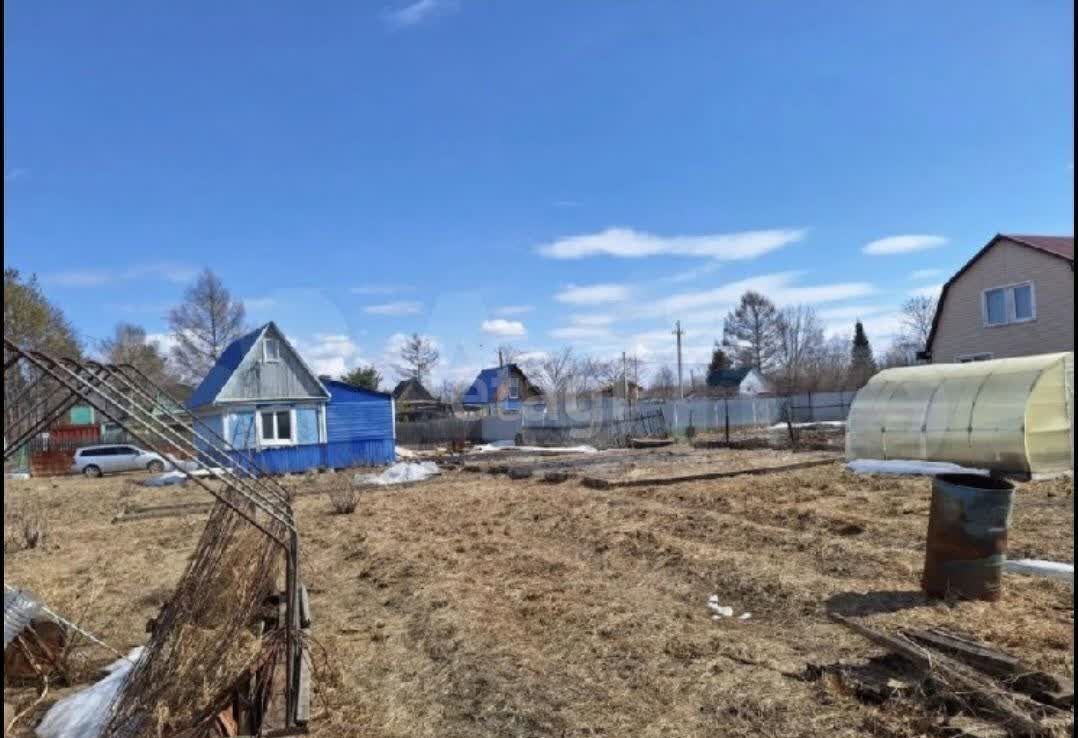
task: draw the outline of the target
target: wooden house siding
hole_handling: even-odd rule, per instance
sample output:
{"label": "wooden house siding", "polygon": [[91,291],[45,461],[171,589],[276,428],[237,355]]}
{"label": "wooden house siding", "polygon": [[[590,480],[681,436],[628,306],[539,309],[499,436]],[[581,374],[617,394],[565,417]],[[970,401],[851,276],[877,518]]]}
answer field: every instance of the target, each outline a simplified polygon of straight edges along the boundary
{"label": "wooden house siding", "polygon": [[[989,354],[995,359],[1073,350],[1074,281],[1072,263],[1041,251],[1001,240],[977,259],[951,285],[941,308],[937,329],[930,347],[933,363],[957,362],[961,357]],[[1027,282],[1033,283],[1036,318],[1031,321],[986,327],[983,310],[984,290]]]}
{"label": "wooden house siding", "polygon": [[325,393],[300,362],[296,354],[281,347],[278,361],[264,361],[263,354],[265,340],[269,338],[284,342],[283,338],[271,329],[257,341],[222,388],[216,402],[242,402],[254,400],[315,399],[325,399]]}

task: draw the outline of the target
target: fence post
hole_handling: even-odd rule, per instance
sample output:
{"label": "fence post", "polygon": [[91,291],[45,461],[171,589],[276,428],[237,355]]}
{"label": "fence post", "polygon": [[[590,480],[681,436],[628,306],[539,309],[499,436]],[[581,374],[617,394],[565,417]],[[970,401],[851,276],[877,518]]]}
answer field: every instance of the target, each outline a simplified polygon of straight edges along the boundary
{"label": "fence post", "polygon": [[724,426],[725,442],[728,446],[730,442],[730,428],[729,405],[729,397],[724,395]]}

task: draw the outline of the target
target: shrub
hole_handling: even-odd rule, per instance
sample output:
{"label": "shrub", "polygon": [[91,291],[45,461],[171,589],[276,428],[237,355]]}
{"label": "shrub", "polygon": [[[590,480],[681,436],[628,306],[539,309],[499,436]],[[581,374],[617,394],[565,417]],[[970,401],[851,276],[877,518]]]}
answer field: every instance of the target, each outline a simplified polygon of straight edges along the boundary
{"label": "shrub", "polygon": [[350,487],[344,487],[329,491],[329,497],[334,514],[350,514],[354,512],[357,506],[358,500],[358,492],[354,489]]}
{"label": "shrub", "polygon": [[48,520],[38,505],[25,505],[16,508],[5,515],[4,548],[5,552],[44,547],[48,537]]}

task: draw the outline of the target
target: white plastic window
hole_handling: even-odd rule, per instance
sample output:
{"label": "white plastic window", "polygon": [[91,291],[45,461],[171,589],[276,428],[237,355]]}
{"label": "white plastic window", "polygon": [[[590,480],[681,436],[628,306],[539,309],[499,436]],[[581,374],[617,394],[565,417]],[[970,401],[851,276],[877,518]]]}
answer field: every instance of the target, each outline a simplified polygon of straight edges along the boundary
{"label": "white plastic window", "polygon": [[1034,320],[1036,316],[1034,289],[1031,282],[989,289],[984,292],[984,315],[985,325],[991,327]]}
{"label": "white plastic window", "polygon": [[272,410],[259,412],[260,424],[260,435],[263,445],[281,445],[293,443],[293,430],[292,415],[291,410]]}

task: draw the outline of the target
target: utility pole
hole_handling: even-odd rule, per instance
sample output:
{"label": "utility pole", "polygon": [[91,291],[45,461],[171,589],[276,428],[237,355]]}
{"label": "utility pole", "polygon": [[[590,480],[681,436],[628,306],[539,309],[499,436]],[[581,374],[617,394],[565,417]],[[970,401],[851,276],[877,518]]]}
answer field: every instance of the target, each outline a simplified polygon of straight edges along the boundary
{"label": "utility pole", "polygon": [[682,342],[682,338],[683,332],[680,327],[680,321],[677,321],[674,333],[676,337],[677,351],[678,392],[678,399],[684,399],[683,384]]}

